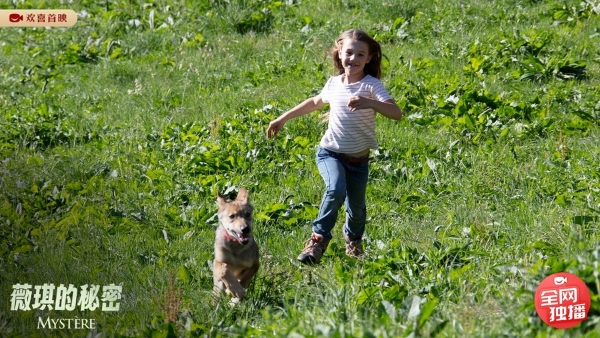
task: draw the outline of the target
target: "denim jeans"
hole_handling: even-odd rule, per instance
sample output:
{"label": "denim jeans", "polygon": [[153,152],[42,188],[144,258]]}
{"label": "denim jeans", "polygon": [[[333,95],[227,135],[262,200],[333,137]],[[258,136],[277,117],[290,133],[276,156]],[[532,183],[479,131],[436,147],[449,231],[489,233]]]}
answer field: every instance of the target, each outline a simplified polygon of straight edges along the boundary
{"label": "denim jeans", "polygon": [[320,206],[318,215],[313,224],[313,232],[323,236],[326,241],[332,238],[331,231],[335,225],[340,207],[345,204],[346,216],[343,232],[353,239],[362,237],[365,229],[366,217],[366,189],[368,178],[368,160],[358,163],[349,163],[341,154],[319,147],[316,156],[317,165],[326,187]]}

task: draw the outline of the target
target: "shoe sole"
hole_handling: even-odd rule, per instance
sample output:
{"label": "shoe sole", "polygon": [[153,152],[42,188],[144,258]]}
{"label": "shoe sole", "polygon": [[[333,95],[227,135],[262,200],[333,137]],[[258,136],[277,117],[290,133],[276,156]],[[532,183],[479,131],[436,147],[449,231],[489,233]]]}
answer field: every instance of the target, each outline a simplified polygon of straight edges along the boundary
{"label": "shoe sole", "polygon": [[365,255],[363,254],[357,255],[353,255],[346,253],[346,256],[353,259],[359,259],[363,257]]}
{"label": "shoe sole", "polygon": [[297,260],[304,264],[309,265],[315,265],[319,263],[313,256],[307,255],[301,255],[299,256],[298,256]]}

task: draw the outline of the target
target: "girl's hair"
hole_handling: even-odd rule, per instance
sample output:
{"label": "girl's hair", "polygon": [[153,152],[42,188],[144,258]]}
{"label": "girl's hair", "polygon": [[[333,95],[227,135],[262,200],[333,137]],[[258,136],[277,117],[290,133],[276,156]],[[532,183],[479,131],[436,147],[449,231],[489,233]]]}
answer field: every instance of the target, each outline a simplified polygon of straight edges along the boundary
{"label": "girl's hair", "polygon": [[381,75],[381,62],[382,58],[381,47],[377,41],[376,41],[365,32],[360,30],[352,29],[344,32],[336,39],[334,47],[331,52],[335,68],[338,70],[338,75],[344,74],[344,69],[342,65],[342,62],[339,56],[339,52],[342,48],[343,42],[346,39],[353,39],[367,43],[369,49],[369,53],[372,57],[369,63],[365,65],[364,72],[367,74],[379,79]]}

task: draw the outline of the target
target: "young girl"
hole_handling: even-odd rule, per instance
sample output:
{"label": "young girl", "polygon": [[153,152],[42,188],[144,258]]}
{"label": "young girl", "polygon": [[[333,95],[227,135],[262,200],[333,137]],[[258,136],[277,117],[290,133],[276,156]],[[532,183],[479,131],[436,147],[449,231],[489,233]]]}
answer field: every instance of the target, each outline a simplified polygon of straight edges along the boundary
{"label": "young girl", "polygon": [[316,155],[317,165],[326,187],[320,206],[319,213],[313,224],[311,237],[305,242],[305,247],[297,259],[305,264],[318,264],[332,237],[331,231],[335,224],[339,210],[344,203],[347,216],[343,229],[347,255],[356,258],[363,254],[362,240],[366,219],[366,190],[370,149],[376,149],[375,118],[378,112],[388,118],[398,120],[402,117],[402,112],[380,82],[381,46],[365,32],[358,30],[349,30],[344,32],[336,39],[332,54],[334,66],[338,71],[338,75],[330,78],[319,95],[308,99],[270,122],[267,132],[268,139],[276,136],[288,120],[304,115],[319,109],[328,103],[330,107],[328,128],[321,140]]}

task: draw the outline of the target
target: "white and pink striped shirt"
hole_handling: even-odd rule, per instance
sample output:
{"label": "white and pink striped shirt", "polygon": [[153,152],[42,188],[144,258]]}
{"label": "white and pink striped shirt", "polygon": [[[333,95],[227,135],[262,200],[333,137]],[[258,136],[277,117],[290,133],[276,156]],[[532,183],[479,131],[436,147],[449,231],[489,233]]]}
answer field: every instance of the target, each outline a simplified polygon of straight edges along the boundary
{"label": "white and pink striped shirt", "polygon": [[347,104],[352,96],[361,96],[383,102],[392,99],[379,79],[369,75],[357,82],[347,85],[342,82],[343,75],[338,75],[330,78],[320,93],[323,103],[330,103],[330,108],[328,128],[321,140],[320,146],[331,151],[348,154],[358,153],[367,149],[377,149],[378,145],[376,140],[375,125],[376,112],[372,109],[364,109],[351,111]]}

